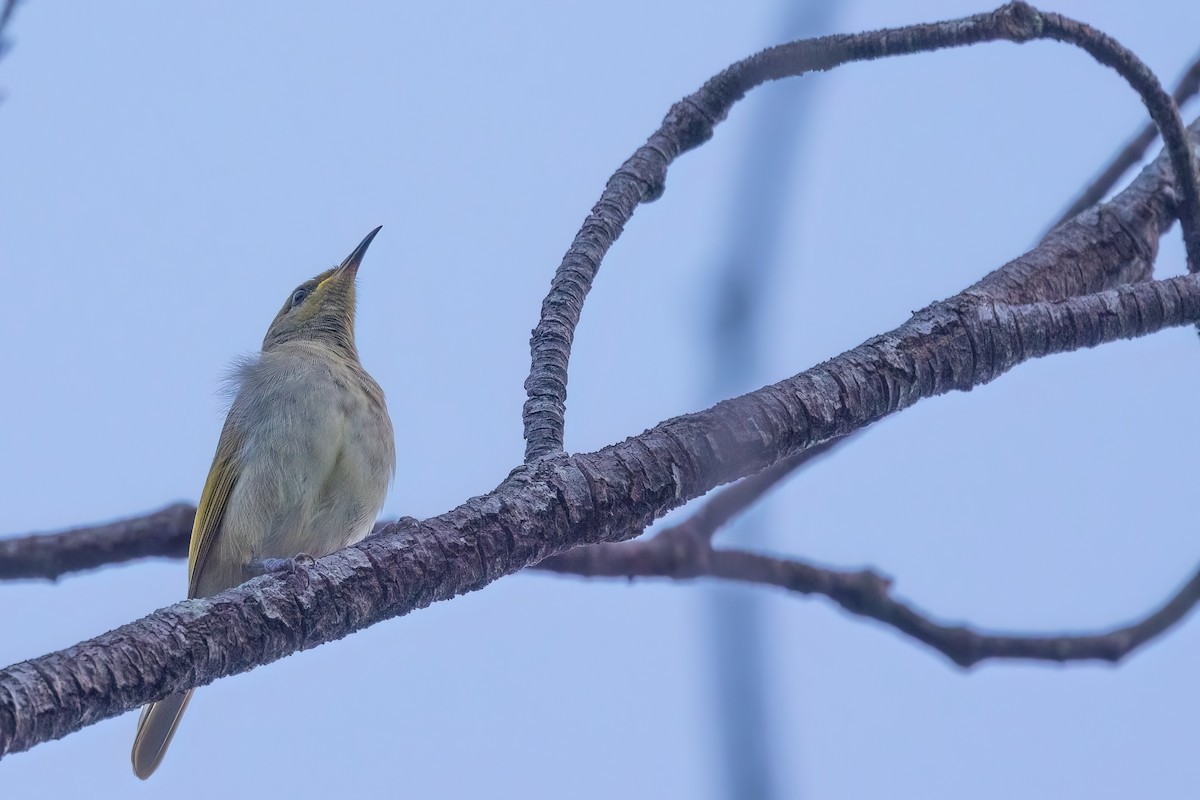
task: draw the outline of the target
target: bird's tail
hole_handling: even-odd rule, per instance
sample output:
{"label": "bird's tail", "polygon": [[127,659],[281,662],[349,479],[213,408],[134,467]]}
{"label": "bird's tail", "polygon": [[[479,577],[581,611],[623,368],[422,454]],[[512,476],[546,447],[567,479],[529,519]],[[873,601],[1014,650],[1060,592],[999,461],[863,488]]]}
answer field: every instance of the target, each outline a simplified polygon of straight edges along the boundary
{"label": "bird's tail", "polygon": [[139,720],[131,755],[133,770],[139,778],[145,780],[152,774],[162,760],[191,697],[193,689],[185,692],[172,694],[159,701],[146,705],[143,709]]}

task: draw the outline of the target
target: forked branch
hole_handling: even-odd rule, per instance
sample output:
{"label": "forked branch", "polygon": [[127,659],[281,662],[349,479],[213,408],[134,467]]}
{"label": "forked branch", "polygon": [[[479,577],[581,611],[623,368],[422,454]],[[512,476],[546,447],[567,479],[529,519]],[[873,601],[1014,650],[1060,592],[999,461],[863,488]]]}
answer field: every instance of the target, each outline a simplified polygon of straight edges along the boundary
{"label": "forked branch", "polygon": [[986,660],[1026,660],[1060,662],[1095,660],[1117,662],[1172,628],[1200,602],[1200,570],[1162,606],[1135,623],[1096,633],[1075,634],[986,633],[966,624],[947,625],[892,595],[893,581],[870,569],[854,571],[834,570],[794,558],[774,557],[742,550],[714,548],[711,538],[735,515],[749,508],[766,490],[804,464],[806,459],[792,457],[720,491],[716,496],[683,522],[669,527],[649,539],[582,547],[548,558],[534,569],[588,577],[693,579],[707,577],[777,587],[803,595],[822,595],[852,615],[877,621],[937,651],[960,667],[970,667]]}
{"label": "forked branch", "polygon": [[674,105],[657,131],[614,174],[558,267],[531,339],[531,369],[525,384],[527,398],[523,411],[527,464],[545,455],[562,452],[569,356],[582,308],[603,259],[640,203],[653,201],[663,194],[667,169],[677,157],[708,140],[733,105],[750,90],[769,81],[832,68],[847,63],[1003,40],[1020,43],[1036,39],[1052,39],[1080,46],[1101,63],[1118,71],[1139,94],[1163,137],[1180,199],[1178,207],[1191,271],[1200,270],[1200,176],[1177,107],[1151,71],[1135,55],[1107,35],[1074,20],[1015,1],[989,13],[952,21],[800,41],[772,47],[733,65],[705,83],[700,90]]}

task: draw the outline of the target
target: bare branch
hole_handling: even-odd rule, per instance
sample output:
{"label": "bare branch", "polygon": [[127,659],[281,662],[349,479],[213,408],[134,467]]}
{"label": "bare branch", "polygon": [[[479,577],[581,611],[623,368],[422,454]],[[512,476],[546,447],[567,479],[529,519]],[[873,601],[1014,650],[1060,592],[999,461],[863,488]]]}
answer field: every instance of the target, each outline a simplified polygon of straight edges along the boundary
{"label": "bare branch", "polygon": [[[1122,176],[1145,156],[1146,152],[1158,136],[1158,128],[1151,122],[1115,155],[1113,159],[1055,222],[1049,230],[1056,228],[1102,200],[1105,195],[1114,188]],[[1181,107],[1200,91],[1200,56],[1199,55],[1180,79],[1172,96],[1176,106]]]}
{"label": "bare branch", "polygon": [[653,201],[663,194],[668,166],[680,155],[710,139],[714,128],[749,90],[767,82],[853,62],[1002,40],[1017,42],[1048,38],[1075,44],[1123,76],[1139,94],[1163,135],[1181,199],[1178,210],[1192,272],[1200,269],[1200,176],[1177,108],[1152,73],[1137,57],[1111,38],[1083,24],[1057,14],[1044,13],[1023,2],[1013,2],[989,13],[956,20],[859,34],[824,37],[775,46],[735,64],[708,81],[701,89],[673,106],[659,129],[614,173],[556,271],[531,340],[531,369],[525,384],[527,399],[523,411],[527,463],[549,454],[562,452],[569,355],[582,307],[603,258],[640,203]]}
{"label": "bare branch", "polygon": [[856,432],[834,438],[786,458],[724,489],[708,503],[704,504],[688,522],[705,539],[711,540],[715,533],[737,515],[747,509],[777,484],[800,469],[821,460],[840,446],[857,437],[861,432]]}
{"label": "bare branch", "polygon": [[919,312],[903,326],[794,377],[700,412],[669,420],[640,435],[592,454],[545,459],[514,471],[500,487],[445,514],[419,523],[408,518],[386,527],[381,534],[327,556],[300,572],[259,578],[212,597],[185,601],[76,646],[0,670],[0,755],[20,751],[178,691],[203,684],[339,638],[380,621],[468,592],[578,545],[617,541],[635,536],[659,516],[722,484],[758,471],[786,457],[865,426],[926,397],[976,387],[1028,359],[1150,333],[1200,319],[1200,276],[1189,275],[1056,302],[1013,306],[975,302],[961,296]]}
{"label": "bare branch", "polygon": [[1117,662],[1181,622],[1200,601],[1200,570],[1160,608],[1133,624],[1094,634],[1001,634],[980,632],[969,626],[943,624],[891,595],[892,581],[871,570],[844,572],[820,567],[795,559],[777,558],[740,550],[714,549],[693,531],[678,527],[667,530],[649,541],[599,545],[575,550],[547,560],[539,569],[588,577],[660,577],[682,580],[710,577],[781,588],[804,595],[823,595],[853,615],[876,620],[934,649],[959,666],[970,667],[989,659],[1065,662],[1091,660]]}
{"label": "bare branch", "polygon": [[1051,38],[1072,43],[1084,49],[1099,62],[1117,71],[1137,91],[1161,135],[1176,178],[1176,185],[1181,197],[1178,211],[1187,253],[1189,272],[1200,272],[1200,168],[1187,136],[1178,107],[1153,73],[1138,57],[1110,37],[1084,24],[1057,14],[1039,12],[1027,6],[1024,13],[1032,16],[1029,23],[1037,33],[1036,38]]}
{"label": "bare branch", "polygon": [[[40,579],[55,580],[67,574],[148,557],[186,558],[195,508],[192,504],[177,503],[158,511],[96,526],[81,527],[59,532],[34,534],[0,539],[0,580]],[[711,503],[704,507],[705,523],[713,531],[792,471],[824,454],[835,444],[851,437],[843,437],[817,446],[782,461],[744,480],[722,493],[721,497],[729,496],[723,504]],[[385,526],[381,521],[376,527],[377,532]]]}
{"label": "bare branch", "polygon": [[988,659],[1053,661],[1058,662],[1097,660],[1116,662],[1181,622],[1200,600],[1200,570],[1166,604],[1137,623],[1101,633],[1048,635],[982,633],[966,625],[946,625],[892,596],[892,581],[870,569],[848,572],[819,567],[799,559],[774,557],[735,549],[714,549],[712,535],[736,514],[750,506],[774,484],[811,460],[801,456],[822,454],[851,437],[841,437],[788,458],[721,491],[692,516],[649,539],[579,547],[551,557],[529,569],[594,578],[601,577],[630,579],[656,577],[685,580],[707,577],[778,587],[804,595],[824,595],[849,613],[880,622],[934,649],[959,666],[970,667]]}
{"label": "bare branch", "polygon": [[[196,507],[188,503],[175,503],[161,510],[95,526],[85,526],[52,533],[38,533],[0,539],[0,580],[42,579],[56,581],[65,575],[149,557],[170,558],[186,558]],[[373,533],[379,533],[389,522],[380,520],[373,527]]]}
{"label": "bare branch", "polygon": [[65,574],[147,557],[186,557],[195,509],[193,505],[178,503],[156,512],[100,525],[72,529],[66,531],[0,539],[0,580],[29,579],[56,580]]}
{"label": "bare branch", "polygon": [[1136,623],[1099,633],[1050,635],[981,633],[967,626],[942,624],[891,596],[891,581],[868,570],[854,573],[835,572],[799,562],[736,551],[715,551],[711,561],[711,574],[716,577],[777,586],[804,594],[820,594],[829,598],[850,613],[877,620],[931,647],[963,668],[990,659],[1051,661],[1058,662],[1093,660],[1117,662],[1183,620],[1200,599],[1200,571],[1161,607]]}
{"label": "bare branch", "polygon": [[810,466],[827,456],[839,446],[848,442],[860,435],[862,431],[855,431],[812,446],[803,451],[783,459],[723,489],[685,521],[673,527],[684,529],[705,541],[710,541],[717,532],[736,516],[746,510],[780,482],[806,467]]}

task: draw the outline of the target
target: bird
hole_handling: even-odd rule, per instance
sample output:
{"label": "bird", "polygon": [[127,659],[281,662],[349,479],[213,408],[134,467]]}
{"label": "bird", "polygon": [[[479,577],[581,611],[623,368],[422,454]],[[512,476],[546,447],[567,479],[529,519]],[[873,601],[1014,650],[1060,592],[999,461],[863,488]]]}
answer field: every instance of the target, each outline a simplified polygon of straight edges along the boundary
{"label": "bird", "polygon": [[[395,471],[395,443],[382,389],[361,366],[354,338],[356,273],[379,227],[372,230],[343,262],[294,288],[270,325],[258,354],[235,362],[231,375],[233,397],[201,496],[191,534],[188,565],[188,598],[211,596],[265,571],[290,568],[307,559],[321,557],[367,537],[383,503]],[[161,762],[193,693],[191,688],[145,705],[139,719],[131,754],[134,773],[144,781]]]}

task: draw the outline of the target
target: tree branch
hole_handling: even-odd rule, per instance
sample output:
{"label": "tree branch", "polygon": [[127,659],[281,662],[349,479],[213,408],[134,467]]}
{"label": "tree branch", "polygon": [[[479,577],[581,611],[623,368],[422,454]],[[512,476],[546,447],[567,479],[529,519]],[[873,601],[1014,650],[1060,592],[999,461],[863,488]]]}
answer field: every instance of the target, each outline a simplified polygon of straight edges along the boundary
{"label": "tree branch", "polygon": [[682,580],[710,577],[755,584],[776,586],[803,595],[817,594],[828,598],[849,613],[880,622],[944,655],[959,667],[971,667],[983,661],[997,659],[1063,662],[1097,660],[1115,663],[1177,625],[1200,601],[1200,570],[1162,606],[1136,623],[1093,634],[1001,634],[980,632],[967,625],[948,625],[891,596],[892,581],[870,569],[844,573],[794,559],[777,558],[740,550],[713,549],[705,541],[672,528],[646,542],[602,545],[581,549],[586,558],[563,560],[576,555],[576,550],[548,560],[548,571],[591,577],[660,577]]}
{"label": "tree branch", "polygon": [[[834,438],[786,458],[723,489],[684,521],[663,530],[650,539],[582,546],[548,558],[530,569],[591,577],[605,577],[645,575],[660,575],[668,577],[684,577],[678,571],[682,563],[674,546],[680,544],[691,550],[701,544],[709,550],[712,537],[734,517],[747,509],[778,483],[828,454],[836,448],[857,436],[856,432]],[[664,571],[641,572],[655,564]]]}
{"label": "tree branch", "polygon": [[711,138],[713,129],[748,91],[766,82],[853,62],[1002,40],[1019,43],[1048,38],[1075,44],[1122,75],[1139,94],[1163,136],[1181,200],[1178,208],[1191,271],[1200,270],[1200,176],[1177,108],[1152,73],[1137,57],[1111,38],[1083,24],[1057,14],[1044,13],[1023,2],[1013,2],[989,13],[952,21],[799,41],[774,47],[734,64],[704,84],[700,90],[674,105],[659,128],[613,175],[556,271],[531,340],[531,369],[525,383],[527,398],[523,411],[527,463],[549,454],[562,452],[569,355],[582,307],[603,258],[640,203],[653,201],[663,195],[667,168],[677,157]]}
{"label": "tree branch", "polygon": [[[1153,122],[1147,125],[1116,154],[1113,159],[1063,213],[1049,229],[1052,230],[1099,202],[1117,183],[1126,172],[1141,160],[1158,135],[1158,130]],[[1178,82],[1172,96],[1174,103],[1180,108],[1194,96],[1200,93],[1200,57],[1199,55]]]}
{"label": "tree branch", "polygon": [[158,511],[101,525],[77,528],[61,532],[0,539],[0,580],[29,579],[56,580],[65,574],[146,557],[185,557],[196,507],[189,504],[177,503]]}
{"label": "tree branch", "polygon": [[[1001,301],[1019,303],[1069,298],[1149,279],[1159,240],[1175,219],[1176,190],[1166,151],[1144,169],[1136,179],[1109,202],[1089,209],[1050,232],[1036,248],[990,273],[958,296],[961,301]],[[183,554],[185,545],[178,552],[165,543],[135,543],[127,537],[116,543],[77,547],[69,542],[73,535],[88,536],[89,528],[73,532],[30,537],[38,541],[26,542],[21,538],[0,540],[0,579],[55,577],[74,571],[147,556]],[[151,525],[141,530],[146,537],[187,537],[180,527],[171,532]],[[1200,147],[1200,119],[1188,128],[1192,145]],[[610,188],[622,174],[619,170],[609,182]],[[61,555],[55,555],[58,547],[65,549]],[[78,549],[73,556],[64,551]]]}
{"label": "tree branch", "polygon": [[367,626],[473,590],[574,546],[630,539],[658,517],[721,484],[763,469],[779,460],[858,429],[927,397],[986,383],[1024,360],[1150,333],[1200,319],[1200,276],[1189,275],[1061,301],[1017,306],[975,302],[962,296],[928,307],[897,329],[794,377],[703,411],[669,420],[640,435],[592,454],[544,459],[514,471],[499,488],[446,514],[420,522],[408,518],[387,526],[381,534],[337,552],[294,574],[265,576],[209,598],[184,601],[78,645],[0,670],[0,755],[20,751],[178,691],[213,681],[342,637]]}
{"label": "tree branch", "polygon": [[1117,662],[1183,620],[1200,600],[1200,571],[1195,575],[1161,607],[1134,624],[1099,633],[1050,635],[981,633],[965,625],[948,625],[934,621],[925,614],[891,596],[891,581],[869,570],[851,573],[835,572],[793,560],[780,559],[739,551],[714,551],[711,561],[711,574],[716,577],[772,585],[800,593],[824,595],[852,614],[874,619],[938,651],[959,666],[970,667],[987,659],[1026,660],[1061,662],[1088,660]]}
{"label": "tree branch", "polygon": [[[1200,600],[1200,570],[1162,607],[1136,623],[1100,633],[1047,635],[982,633],[966,625],[946,625],[892,596],[892,581],[870,569],[851,572],[832,570],[797,559],[779,558],[737,549],[717,549],[712,546],[712,535],[737,513],[751,506],[768,488],[806,462],[805,455],[818,453],[818,446],[792,457],[725,489],[692,516],[649,539],[580,547],[548,558],[531,569],[585,577],[636,578],[656,577],[685,580],[707,577],[778,587],[803,595],[822,595],[853,615],[876,620],[944,655],[957,666],[968,667],[990,659],[1066,662],[1088,660],[1117,662],[1179,623]],[[847,437],[826,442],[819,451],[824,453]]]}

